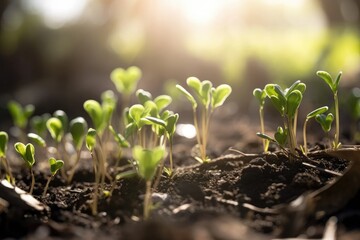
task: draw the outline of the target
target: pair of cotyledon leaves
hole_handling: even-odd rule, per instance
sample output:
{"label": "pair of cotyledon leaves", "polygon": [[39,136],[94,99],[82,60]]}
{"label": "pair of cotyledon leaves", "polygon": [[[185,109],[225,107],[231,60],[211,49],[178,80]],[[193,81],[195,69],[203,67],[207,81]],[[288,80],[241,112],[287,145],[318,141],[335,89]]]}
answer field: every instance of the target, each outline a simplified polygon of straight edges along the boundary
{"label": "pair of cotyledon leaves", "polygon": [[[214,109],[222,105],[227,98],[231,93],[232,90],[230,86],[226,84],[220,84],[217,88],[213,87],[211,82],[207,80],[201,81],[195,77],[189,77],[186,82],[189,87],[194,91],[198,99],[203,106],[207,109],[211,106],[211,109]],[[184,88],[180,85],[176,85],[176,88],[180,90],[187,98],[191,103],[194,110],[197,108],[197,102],[193,96]]]}

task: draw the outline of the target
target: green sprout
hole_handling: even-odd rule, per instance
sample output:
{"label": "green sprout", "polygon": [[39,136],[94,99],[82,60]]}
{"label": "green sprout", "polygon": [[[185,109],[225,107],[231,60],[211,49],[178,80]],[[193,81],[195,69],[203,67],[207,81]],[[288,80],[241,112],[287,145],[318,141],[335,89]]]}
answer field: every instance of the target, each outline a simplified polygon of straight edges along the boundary
{"label": "green sprout", "polygon": [[292,155],[297,156],[296,151],[297,143],[296,139],[297,121],[298,109],[302,100],[306,85],[299,80],[294,82],[290,87],[284,90],[277,84],[267,84],[265,87],[265,91],[267,95],[270,99],[273,105],[278,111],[284,120],[284,130],[286,133],[288,140],[290,151]]}
{"label": "green sprout", "polygon": [[331,130],[331,126],[334,119],[334,117],[332,113],[330,113],[326,115],[324,114],[319,114],[315,116],[315,120],[320,124],[324,132],[325,132],[327,136],[330,130]]}
{"label": "green sprout", "polygon": [[30,140],[39,145],[40,146],[45,148],[46,146],[46,142],[42,137],[37,134],[33,133],[28,133],[27,136],[29,139]]}
{"label": "green sprout", "polygon": [[335,114],[335,128],[336,126],[335,134],[335,138],[333,143],[333,147],[334,149],[338,149],[341,145],[339,141],[340,128],[339,111],[339,106],[338,93],[339,85],[342,74],[340,71],[336,78],[337,79],[333,79],[329,73],[325,71],[317,71],[317,75],[325,81],[330,88],[333,93],[335,110],[334,116]]}
{"label": "green sprout", "polygon": [[32,179],[30,188],[29,193],[32,194],[34,187],[35,183],[35,179],[33,170],[33,166],[35,163],[35,150],[34,146],[30,143],[26,144],[26,145],[20,142],[16,142],[14,146],[15,149],[19,154],[25,162],[29,169],[31,174],[31,179]]}
{"label": "green sprout", "polygon": [[46,184],[44,190],[42,197],[44,198],[46,195],[50,182],[54,177],[58,170],[62,168],[64,164],[65,163],[61,160],[58,160],[52,157],[49,160],[50,169],[51,175],[48,179]]}
{"label": "green sprout", "polygon": [[80,161],[81,151],[86,135],[88,127],[87,124],[86,120],[82,117],[78,117],[70,121],[70,128],[69,126],[70,133],[72,137],[74,148],[75,146],[76,153],[76,157],[74,165],[71,167],[67,180],[68,183],[71,183],[72,180],[79,162]]}
{"label": "green sprout", "polygon": [[284,131],[284,130],[280,125],[277,129],[277,130],[274,135],[274,137],[270,137],[269,135],[259,132],[255,133],[257,134],[257,136],[270,142],[272,142],[276,144],[283,150],[286,152],[285,145],[288,139],[287,132],[288,131]]}
{"label": "green sprout", "polygon": [[[207,80],[201,82],[198,78],[194,77],[189,77],[187,80],[187,85],[192,89],[196,96],[199,102],[197,102],[193,96],[184,88],[180,85],[176,85],[176,88],[182,92],[190,102],[193,110],[194,124],[196,131],[197,135],[197,142],[200,149],[200,157],[196,157],[195,159],[202,163],[210,161],[206,153],[208,137],[209,123],[211,115],[216,108],[221,106],[231,93],[232,89],[229,85],[225,84],[220,85],[216,88],[213,87],[211,82]],[[201,107],[200,113],[197,113],[198,103]],[[200,122],[198,119],[198,114],[200,114]]]}
{"label": "green sprout", "polygon": [[86,146],[90,153],[92,157],[95,177],[95,186],[94,188],[93,199],[91,207],[92,214],[95,215],[97,214],[97,208],[100,185],[102,186],[104,184],[105,180],[106,172],[104,158],[103,153],[101,147],[97,147],[97,140],[99,137],[95,129],[91,128],[89,128],[87,133],[85,143],[86,141]]}
{"label": "green sprout", "polygon": [[[264,108],[266,96],[266,92],[263,90],[259,88],[255,88],[257,89],[254,89],[253,94],[259,102],[259,111],[260,121],[261,133],[264,134],[265,134],[264,120]],[[265,139],[262,140],[263,144],[263,148],[264,152],[267,152],[268,150],[269,144],[269,140]]]}
{"label": "green sprout", "polygon": [[358,87],[354,87],[353,89],[352,87],[351,93],[347,100],[346,104],[350,113],[352,120],[351,130],[352,134],[353,142],[357,142],[360,141],[360,133],[357,125],[360,119],[360,88]]}
{"label": "green sprout", "polygon": [[142,75],[141,69],[135,66],[132,66],[127,69],[119,68],[114,69],[111,73],[110,76],[111,80],[114,84],[118,92],[122,94],[123,99],[123,106],[127,106],[129,104],[130,100],[130,95],[135,91],[137,84],[140,79]]}
{"label": "green sprout", "polygon": [[51,117],[51,115],[47,113],[46,113],[39,116],[37,115],[32,117],[30,120],[30,125],[32,129],[34,132],[35,133],[43,138],[45,138],[47,133],[47,129],[46,124],[47,120]]}
{"label": "green sprout", "polygon": [[22,141],[26,141],[26,134],[25,134],[29,119],[34,112],[35,108],[32,104],[29,104],[23,107],[17,102],[15,101],[10,101],[8,104],[8,108],[14,124],[20,131],[19,139]]}
{"label": "green sprout", "polygon": [[15,180],[12,174],[10,166],[8,161],[6,157],[7,148],[8,140],[9,140],[8,135],[6,132],[2,131],[0,131],[0,168],[2,163],[4,167],[9,181],[10,182],[14,184],[15,182]]}
{"label": "green sprout", "polygon": [[144,219],[148,219],[150,214],[152,203],[151,199],[152,191],[151,186],[159,164],[165,155],[165,151],[164,147],[160,146],[156,147],[152,149],[146,149],[140,146],[133,146],[133,157],[137,164],[137,171],[139,176],[145,180],[146,184],[146,191],[144,199]]}
{"label": "green sprout", "polygon": [[58,118],[56,117],[52,117],[48,119],[46,123],[47,128],[50,133],[51,136],[55,141],[58,145],[60,143],[64,135],[64,130],[62,121]]}
{"label": "green sprout", "polygon": [[305,155],[307,155],[308,150],[307,147],[307,143],[306,130],[308,121],[312,118],[316,117],[317,115],[325,113],[328,109],[327,105],[322,107],[318,108],[314,110],[308,114],[307,114],[303,127],[303,138],[304,144],[302,148]]}
{"label": "green sprout", "polygon": [[57,118],[61,121],[62,125],[62,128],[64,132],[67,130],[68,126],[68,117],[66,113],[62,110],[58,110],[53,113],[53,117]]}

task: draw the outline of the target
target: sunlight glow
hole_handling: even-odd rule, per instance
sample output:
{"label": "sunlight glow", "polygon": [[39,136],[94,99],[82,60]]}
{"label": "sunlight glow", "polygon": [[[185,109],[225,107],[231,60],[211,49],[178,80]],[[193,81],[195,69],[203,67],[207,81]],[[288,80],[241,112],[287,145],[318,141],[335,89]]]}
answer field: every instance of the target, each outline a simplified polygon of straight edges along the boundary
{"label": "sunlight glow", "polygon": [[23,2],[30,10],[37,14],[41,15],[43,19],[46,26],[50,28],[55,28],[53,29],[59,28],[63,26],[67,23],[74,21],[78,19],[82,13],[88,2],[88,0],[45,0],[47,1],[41,0],[27,0]]}
{"label": "sunlight glow", "polygon": [[196,130],[194,126],[195,125],[189,124],[178,124],[176,129],[176,133],[180,136],[190,139],[194,138],[196,135]]}

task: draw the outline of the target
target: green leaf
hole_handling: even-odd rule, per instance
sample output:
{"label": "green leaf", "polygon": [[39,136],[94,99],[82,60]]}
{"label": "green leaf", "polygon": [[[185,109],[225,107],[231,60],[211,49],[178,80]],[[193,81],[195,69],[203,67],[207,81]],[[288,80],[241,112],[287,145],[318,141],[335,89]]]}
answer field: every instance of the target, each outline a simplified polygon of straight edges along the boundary
{"label": "green leaf", "polygon": [[164,120],[157,118],[149,116],[150,117],[147,117],[145,118],[149,120],[153,123],[159,125],[165,128],[166,126],[166,122]]}
{"label": "green leaf", "polygon": [[287,131],[284,131],[282,127],[278,127],[276,133],[275,131],[274,137],[277,143],[281,146],[285,145],[285,144],[287,140]]}
{"label": "green leaf", "polygon": [[315,117],[317,115],[325,113],[328,109],[328,107],[327,106],[323,106],[323,107],[318,108],[309,113],[306,118],[309,119]]}
{"label": "green leaf", "polygon": [[332,113],[330,113],[326,115],[324,114],[320,114],[315,116],[316,121],[320,124],[324,132],[329,132],[331,130],[331,126],[334,119],[334,117]]}
{"label": "green leaf", "polygon": [[177,84],[176,87],[179,91],[180,89],[180,92],[184,94],[189,101],[191,102],[193,110],[195,110],[197,107],[197,103],[194,97],[184,88],[180,85]]}
{"label": "green leaf", "polygon": [[130,147],[130,143],[119,133],[115,132],[114,128],[111,126],[109,126],[110,133],[111,132],[113,135],[115,140],[121,147],[126,148]]}
{"label": "green leaf", "polygon": [[155,103],[159,112],[160,112],[168,106],[172,102],[172,98],[170,96],[166,95],[161,95],[159,96],[154,99],[154,103]]}
{"label": "green leaf", "polygon": [[46,143],[44,139],[40,136],[38,134],[32,133],[28,133],[27,135],[29,139],[36,143],[37,144],[42,147],[46,147]]}
{"label": "green leaf", "polygon": [[87,131],[88,126],[86,120],[82,117],[78,117],[70,121],[70,131],[76,150],[80,150],[83,144]]}
{"label": "green leaf", "polygon": [[282,101],[276,96],[271,96],[270,99],[274,107],[278,110],[282,117],[283,115],[284,117],[285,112],[285,108],[284,104],[286,104]]}
{"label": "green leaf", "polygon": [[[223,105],[224,101],[228,98],[232,91],[232,89],[229,85],[225,84],[221,84],[223,85],[219,85],[217,88],[213,88],[212,95],[212,107],[213,109]],[[265,93],[264,95],[266,96]]]}
{"label": "green leaf", "polygon": [[152,100],[145,102],[144,109],[145,107],[143,114],[142,113],[142,118],[146,117],[147,116],[158,117],[159,113],[158,107],[157,106],[154,101],[150,101]]}
{"label": "green leaf", "polygon": [[205,80],[201,83],[201,87],[200,96],[202,104],[207,108],[209,107],[211,100],[212,83],[210,81],[206,80]]}
{"label": "green leaf", "polygon": [[83,106],[85,111],[86,111],[92,120],[94,127],[97,131],[102,132],[103,128],[103,110],[99,102],[98,102],[94,100],[89,100],[85,101]]}
{"label": "green leaf", "polygon": [[59,143],[62,139],[64,133],[63,126],[61,120],[55,117],[53,117],[49,119],[48,120],[46,123],[47,128],[51,135],[54,140]]}
{"label": "green leaf", "polygon": [[291,118],[293,118],[296,112],[299,107],[302,100],[302,93],[298,90],[294,90],[288,95],[287,100],[287,115]]}
{"label": "green leaf", "polygon": [[61,121],[63,130],[64,132],[67,131],[68,125],[68,118],[67,114],[63,111],[62,110],[58,110],[54,112],[53,116],[57,118]]}
{"label": "green leaf", "polygon": [[267,140],[269,140],[271,142],[276,142],[276,140],[268,135],[260,132],[257,132],[256,135],[261,138]]}
{"label": "green leaf", "polygon": [[63,167],[64,163],[62,160],[58,160],[52,157],[50,159],[49,157],[49,162],[51,174],[54,176],[57,172],[57,171]]}
{"label": "green leaf", "polygon": [[132,94],[135,90],[138,82],[140,79],[142,75],[141,69],[135,66],[131,66],[133,67],[130,67],[126,70],[122,68],[117,68],[112,71],[110,75],[110,77],[116,88],[118,92],[123,94],[128,95]]}
{"label": "green leaf", "polygon": [[261,106],[263,106],[265,102],[266,94],[267,93],[263,90],[259,88],[255,88],[253,91],[253,93],[254,97],[258,100]]}
{"label": "green leaf", "polygon": [[338,89],[339,84],[342,74],[342,73],[340,70],[339,74],[338,74],[334,84],[336,87],[336,92]]}
{"label": "green leaf", "polygon": [[201,91],[202,85],[199,79],[195,77],[188,77],[186,81],[188,86],[196,92],[196,94],[201,95]]}
{"label": "green leaf", "polygon": [[32,115],[35,109],[33,105],[30,104],[25,106],[24,109],[18,102],[14,101],[10,101],[8,104],[8,107],[10,114],[11,115],[15,126],[16,126],[23,129],[24,128],[26,127],[28,122],[28,118]]}
{"label": "green leaf", "polygon": [[136,95],[139,101],[143,106],[147,101],[152,100],[152,96],[151,93],[142,89],[138,89],[136,92]]}
{"label": "green leaf", "polygon": [[91,152],[92,152],[96,144],[96,137],[97,133],[95,129],[91,128],[89,128],[86,136],[86,148]]}
{"label": "green leaf", "polygon": [[2,157],[6,157],[7,146],[8,142],[8,134],[6,132],[2,131],[0,131],[0,158]]}
{"label": "green leaf", "polygon": [[162,147],[156,147],[152,149],[145,149],[140,146],[134,146],[133,151],[133,157],[137,163],[138,167],[138,175],[147,181],[151,181],[155,175],[158,166],[165,154],[165,149]]}
{"label": "green leaf", "polygon": [[328,72],[324,71],[317,71],[316,74],[325,81],[333,92],[334,94],[337,90],[337,87],[333,80],[331,76]]}
{"label": "green leaf", "polygon": [[46,124],[47,120],[51,117],[51,115],[47,113],[44,114],[40,116],[35,116],[30,119],[30,124],[32,128],[35,132],[37,134],[44,137],[46,136],[45,134],[47,129]]}
{"label": "green leaf", "polygon": [[35,149],[34,146],[30,143],[29,143],[26,145],[20,142],[16,142],[14,146],[15,149],[26,163],[29,168],[33,168],[32,167],[35,162],[35,158],[34,157],[35,153]]}
{"label": "green leaf", "polygon": [[179,114],[175,113],[177,114],[170,115],[166,120],[166,130],[170,137],[173,136],[176,130],[176,125],[179,118]]}
{"label": "green leaf", "polygon": [[136,105],[131,106],[129,110],[129,115],[133,120],[138,127],[139,128],[141,128],[140,125],[141,118],[143,117],[143,113],[145,112],[145,109],[143,105],[139,104],[134,104]]}
{"label": "green leaf", "polygon": [[275,108],[279,111],[282,116],[284,115],[287,102],[284,94],[282,90],[279,85],[275,84],[267,84],[264,89],[267,95],[270,99]]}

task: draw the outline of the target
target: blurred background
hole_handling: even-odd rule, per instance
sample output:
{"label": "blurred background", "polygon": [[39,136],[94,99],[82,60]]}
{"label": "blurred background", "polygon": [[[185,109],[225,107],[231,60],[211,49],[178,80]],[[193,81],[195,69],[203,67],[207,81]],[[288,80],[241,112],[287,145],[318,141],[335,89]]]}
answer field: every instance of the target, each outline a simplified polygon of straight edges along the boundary
{"label": "blurred background", "polygon": [[110,72],[116,67],[140,66],[144,73],[139,86],[156,95],[162,93],[172,94],[175,83],[184,84],[187,77],[192,76],[213,81],[216,85],[226,82],[233,87],[232,101],[236,103],[236,109],[248,114],[257,114],[256,103],[252,103],[252,90],[256,87],[262,88],[266,83],[273,82],[287,86],[299,78],[309,85],[305,96],[309,102],[304,104],[311,110],[312,105],[320,106],[323,101],[331,100],[331,91],[315,74],[317,70],[325,70],[336,76],[340,69],[344,73],[341,85],[348,89],[354,86],[360,87],[360,0],[165,0],[140,1],[130,0],[0,0],[0,80],[0,107],[1,121],[7,116],[6,104],[11,98],[23,104],[35,104],[37,114],[63,109],[71,116],[85,115],[81,105],[87,98],[99,99],[102,91],[115,88],[109,78]]}

